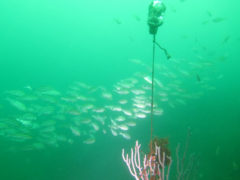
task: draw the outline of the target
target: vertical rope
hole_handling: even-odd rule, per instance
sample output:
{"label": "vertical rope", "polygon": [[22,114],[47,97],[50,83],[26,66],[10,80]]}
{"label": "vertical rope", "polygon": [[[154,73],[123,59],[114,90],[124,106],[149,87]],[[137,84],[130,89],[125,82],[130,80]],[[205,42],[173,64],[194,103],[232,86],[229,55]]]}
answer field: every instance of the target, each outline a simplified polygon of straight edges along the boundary
{"label": "vertical rope", "polygon": [[153,138],[153,113],[154,97],[154,69],[155,65],[154,67],[155,63],[154,65],[155,61],[155,35],[153,35],[153,49],[152,64],[152,84],[151,91],[152,89],[151,96],[151,139],[150,144],[151,156],[153,152],[153,140],[152,142]]}

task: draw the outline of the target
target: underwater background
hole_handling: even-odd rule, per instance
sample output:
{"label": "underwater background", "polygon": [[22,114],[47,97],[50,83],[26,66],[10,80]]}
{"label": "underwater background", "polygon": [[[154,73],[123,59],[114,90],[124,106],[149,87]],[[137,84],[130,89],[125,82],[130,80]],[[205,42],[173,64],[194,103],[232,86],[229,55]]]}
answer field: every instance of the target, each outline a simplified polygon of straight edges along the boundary
{"label": "underwater background", "polygon": [[[152,37],[149,33],[147,22],[148,6],[151,1],[109,1],[93,1],[61,0],[56,1],[38,0],[0,0],[0,7],[0,180],[46,180],[50,179],[67,180],[129,180],[134,179],[130,174],[121,156],[123,147],[128,154],[138,139],[143,153],[149,152],[150,132],[150,99],[152,52]],[[186,166],[190,173],[188,180],[201,179],[236,180],[240,179],[240,131],[240,88],[239,57],[240,37],[239,10],[240,2],[236,0],[223,1],[191,0],[165,0],[166,10],[163,24],[158,30],[156,41],[167,50],[171,57],[167,59],[162,50],[156,47],[155,71],[156,83],[154,100],[156,104],[154,108],[153,136],[168,138],[173,164],[171,168],[170,179],[177,179],[176,164],[176,148],[180,143],[180,156],[186,151]],[[191,168],[187,165],[190,160]]]}

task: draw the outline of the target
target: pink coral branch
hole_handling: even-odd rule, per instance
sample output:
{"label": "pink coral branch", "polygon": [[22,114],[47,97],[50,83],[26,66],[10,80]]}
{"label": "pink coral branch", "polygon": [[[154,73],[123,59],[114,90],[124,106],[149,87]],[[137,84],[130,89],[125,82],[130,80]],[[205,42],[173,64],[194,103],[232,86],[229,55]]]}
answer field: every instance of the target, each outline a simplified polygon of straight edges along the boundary
{"label": "pink coral branch", "polygon": [[[169,180],[170,169],[172,162],[172,161],[171,157],[166,156],[164,151],[162,154],[162,158],[160,149],[161,148],[156,145],[155,146],[155,155],[156,156],[152,155],[148,159],[146,155],[144,155],[143,164],[144,165],[141,165],[140,148],[141,145],[136,140],[135,151],[134,153],[132,148],[131,151],[131,156],[129,160],[128,153],[125,158],[124,152],[124,148],[122,151],[122,157],[124,161],[128,167],[130,174],[137,180],[148,180],[152,176],[158,177],[158,180],[166,180],[164,179]],[[170,164],[169,162],[168,168],[165,175],[165,162],[166,158],[169,159]]]}

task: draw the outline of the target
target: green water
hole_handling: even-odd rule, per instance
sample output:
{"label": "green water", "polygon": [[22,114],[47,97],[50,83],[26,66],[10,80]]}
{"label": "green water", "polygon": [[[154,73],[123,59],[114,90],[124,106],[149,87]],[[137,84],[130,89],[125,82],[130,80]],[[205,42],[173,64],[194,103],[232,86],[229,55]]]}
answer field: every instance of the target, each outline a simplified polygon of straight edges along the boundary
{"label": "green water", "polygon": [[[148,32],[147,18],[149,1],[91,1],[61,0],[57,1],[35,0],[1,0],[0,7],[0,180],[46,180],[50,179],[69,180],[127,180],[133,179],[121,157],[122,147],[128,153],[138,139],[141,145],[141,154],[148,153],[148,146],[150,138],[150,107],[146,104],[150,102],[150,84],[145,80],[151,76],[152,50],[152,37]],[[236,180],[240,179],[240,132],[240,112],[239,51],[240,41],[239,8],[240,2],[236,0],[225,1],[187,0],[165,0],[166,10],[164,17],[164,23],[158,30],[156,41],[166,48],[172,58],[167,60],[163,52],[156,46],[156,59],[155,76],[157,80],[154,99],[156,104],[155,109],[163,113],[154,116],[153,127],[153,136],[168,137],[173,163],[169,179],[177,179],[177,159],[175,151],[180,142],[180,157],[184,152],[185,143],[189,143],[186,153],[185,165],[187,170],[187,164],[194,157],[189,180]],[[122,122],[135,123],[136,127],[126,126]],[[115,120],[119,115],[126,120]],[[125,112],[132,112],[129,117]],[[120,103],[121,99],[128,103]],[[140,106],[144,106],[144,114]],[[123,108],[119,113],[117,108]]]}

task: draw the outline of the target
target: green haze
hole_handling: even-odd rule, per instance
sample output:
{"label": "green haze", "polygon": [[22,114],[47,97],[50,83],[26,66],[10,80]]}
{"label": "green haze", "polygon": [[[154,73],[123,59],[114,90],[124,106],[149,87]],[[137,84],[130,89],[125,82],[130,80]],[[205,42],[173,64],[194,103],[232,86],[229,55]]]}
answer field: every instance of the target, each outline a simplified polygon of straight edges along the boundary
{"label": "green haze", "polygon": [[[149,33],[147,22],[148,6],[151,1],[112,1],[42,0],[0,0],[0,180],[133,180],[121,157],[122,147],[129,154],[137,139],[140,143],[143,153],[147,153],[150,139],[150,116],[147,111],[149,110],[150,95],[148,79],[151,75],[152,51],[152,37]],[[189,0],[163,0],[167,8],[164,17],[164,23],[158,30],[156,41],[168,51],[172,58],[167,60],[163,52],[156,46],[156,78],[158,82],[155,95],[156,109],[160,114],[154,116],[153,129],[154,136],[169,138],[173,161],[170,180],[177,179],[175,150],[179,142],[181,144],[181,155],[190,132],[186,162],[192,156],[196,157],[194,161],[194,168],[189,180],[240,180],[240,131],[240,85],[239,60],[240,34],[239,11],[240,1],[234,0],[225,1]],[[118,111],[126,112],[120,116]],[[129,111],[135,115],[128,115]],[[140,106],[144,106],[144,112]]]}

